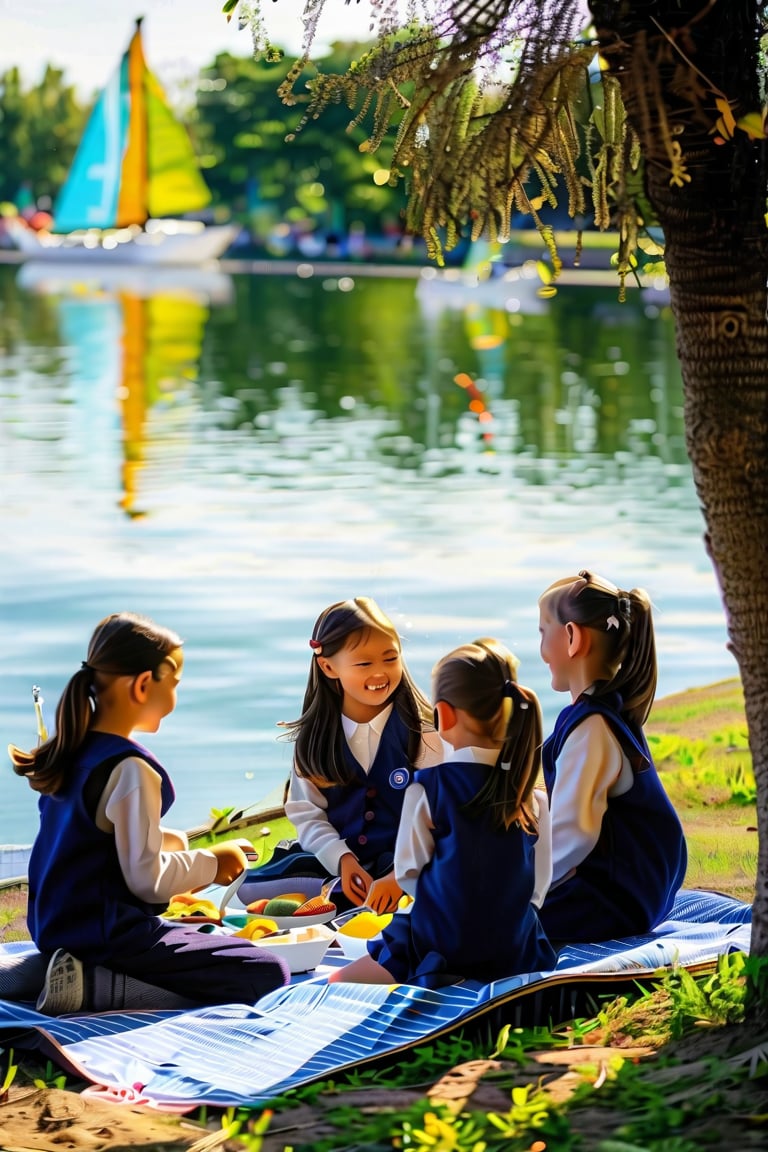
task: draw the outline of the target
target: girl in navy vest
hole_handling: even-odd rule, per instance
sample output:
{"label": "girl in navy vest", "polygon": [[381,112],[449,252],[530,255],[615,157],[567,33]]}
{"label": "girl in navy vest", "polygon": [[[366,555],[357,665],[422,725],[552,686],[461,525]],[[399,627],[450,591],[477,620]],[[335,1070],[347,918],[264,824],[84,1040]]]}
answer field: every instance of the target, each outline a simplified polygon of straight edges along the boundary
{"label": "girl in navy vest", "polygon": [[516,684],[516,658],[496,640],[486,639],[462,646],[443,658],[434,670],[433,692],[439,734],[454,749],[440,765],[417,775],[408,789],[396,848],[395,869],[399,884],[415,898],[410,910],[396,912],[378,940],[368,942],[368,954],[330,975],[329,981],[376,983],[406,982],[432,988],[468,977],[486,982],[522,973],[553,969],[556,957],[541,927],[535,906],[547,889],[551,865],[545,795],[540,810],[532,789],[539,769],[542,728],[539,703],[532,691]]}
{"label": "girl in navy vest", "polygon": [[543,768],[552,814],[553,882],[541,911],[542,921],[552,941],[594,941],[648,932],[667,916],[686,873],[687,855],[683,829],[659,779],[642,729],[655,696],[657,668],[650,600],[643,590],[626,591],[584,570],[551,585],[540,598],[541,657],[550,668],[553,689],[570,693],[572,703],[562,711],[543,749]]}
{"label": "girl in navy vest", "polygon": [[30,859],[28,925],[35,944],[50,960],[37,1008],[49,1015],[114,1008],[157,1008],[234,1002],[253,1003],[265,993],[289,981],[285,961],[241,938],[207,933],[159,917],[175,893],[233,881],[247,865],[246,842],[229,842],[190,851],[185,834],[160,825],[175,796],[170,777],[152,754],[133,739],[133,732],[155,732],[174,707],[183,665],[182,642],[176,634],[143,617],[121,612],[107,617],[95,628],[85,660],[66,686],[57,707],[55,734],[31,753],[10,749],[15,770],[39,795],[40,826]]}
{"label": "girl in navy vest", "polygon": [[379,913],[394,909],[402,893],[393,874],[394,847],[405,791],[415,767],[425,767],[442,759],[442,743],[432,728],[432,709],[411,678],[403,662],[400,638],[393,623],[371,598],[359,597],[332,605],[318,616],[310,641],[312,661],[300,719],[285,725],[296,745],[285,812],[296,828],[301,851],[315,857],[321,874],[340,877],[340,886],[349,906],[365,904]]}

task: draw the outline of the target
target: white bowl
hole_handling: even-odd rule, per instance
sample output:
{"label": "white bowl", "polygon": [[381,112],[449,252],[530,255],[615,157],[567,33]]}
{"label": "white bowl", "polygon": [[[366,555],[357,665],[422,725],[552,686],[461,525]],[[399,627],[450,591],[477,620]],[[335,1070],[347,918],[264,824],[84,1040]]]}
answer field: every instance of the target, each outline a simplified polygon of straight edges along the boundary
{"label": "white bowl", "polygon": [[370,939],[380,940],[381,936],[381,932],[374,937],[368,938],[353,937],[339,932],[337,936],[337,941],[345,957],[351,960],[359,958],[368,954],[367,946]]}
{"label": "white bowl", "polygon": [[335,917],[335,912],[320,913],[316,915],[308,915],[284,917],[269,916],[265,913],[246,913],[243,908],[238,909],[230,906],[226,911],[223,921],[224,925],[238,930],[250,921],[267,919],[272,921],[278,929],[298,929],[311,926],[328,924]]}
{"label": "white bowl", "polygon": [[292,974],[309,971],[320,963],[337,934],[322,924],[299,929],[291,928],[287,935],[264,937],[254,941],[258,947],[273,950],[285,959]]}

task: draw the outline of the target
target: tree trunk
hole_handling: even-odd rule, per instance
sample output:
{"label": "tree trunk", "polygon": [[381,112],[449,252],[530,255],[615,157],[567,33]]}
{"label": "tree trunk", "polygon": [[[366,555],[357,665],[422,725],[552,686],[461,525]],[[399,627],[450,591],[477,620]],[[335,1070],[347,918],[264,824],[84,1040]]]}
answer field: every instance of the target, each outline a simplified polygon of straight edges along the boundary
{"label": "tree trunk", "polygon": [[[768,275],[765,146],[737,128],[731,139],[713,130],[721,110],[714,101],[723,92],[731,103],[735,118],[760,108],[757,60],[758,0],[660,0],[635,3],[593,0],[592,6],[611,69],[619,78],[628,115],[641,138],[648,196],[663,229],[678,352],[684,385],[687,447],[706,526],[706,541],[725,604],[729,641],[741,674],[757,789],[759,854],[751,947],[752,955],[768,959],[768,324],[766,317]],[[671,183],[670,149],[678,145],[687,172]]]}

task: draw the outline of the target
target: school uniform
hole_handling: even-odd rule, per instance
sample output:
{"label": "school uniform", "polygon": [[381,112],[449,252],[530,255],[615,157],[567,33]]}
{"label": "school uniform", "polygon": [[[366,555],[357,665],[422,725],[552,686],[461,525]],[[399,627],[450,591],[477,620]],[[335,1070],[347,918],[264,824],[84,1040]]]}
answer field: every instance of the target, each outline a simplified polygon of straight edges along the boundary
{"label": "school uniform", "polygon": [[[56,794],[39,798],[40,828],[30,857],[28,923],[32,938],[43,954],[63,948],[88,966],[102,966],[132,976],[200,1003],[255,1002],[261,995],[288,982],[289,973],[283,960],[239,937],[202,933],[195,927],[160,918],[171,896],[185,887],[174,887],[182,874],[190,888],[212,883],[216,873],[216,858],[204,850],[169,852],[152,872],[154,877],[139,894],[126,882],[114,831],[95,819],[102,792],[122,762],[141,765],[139,772],[149,772],[159,793],[159,815],[165,815],[174,800],[174,789],[168,773],[149,751],[130,739],[92,731],[78,752],[66,782]],[[134,795],[134,812],[143,807]],[[142,830],[136,838],[146,843]]]}
{"label": "school uniform", "polygon": [[497,753],[489,749],[463,748],[449,755],[445,762],[425,772],[417,771],[413,787],[409,788],[396,848],[395,871],[400,886],[415,897],[411,909],[397,912],[378,940],[369,942],[368,953],[398,981],[433,987],[465,978],[489,981],[525,972],[553,969],[556,957],[543,932],[534,904],[536,837],[516,824],[504,831],[496,827],[488,811],[472,817],[464,810],[495,768]]}
{"label": "school uniform", "polygon": [[682,825],[661,784],[644,734],[621,715],[621,699],[616,693],[596,698],[587,692],[560,713],[553,734],[545,741],[542,752],[543,772],[552,812],[553,882],[541,909],[541,921],[552,941],[596,941],[649,932],[667,916],[686,874],[687,852]]}
{"label": "school uniform", "polygon": [[[408,761],[409,731],[394,706],[390,705],[368,723],[357,724],[342,714],[345,759],[351,775],[349,783],[322,787],[293,771],[284,812],[297,831],[297,843],[284,854],[276,854],[272,861],[251,873],[247,882],[247,899],[254,899],[259,887],[284,877],[317,876],[327,878],[339,875],[341,858],[350,851],[375,880],[390,872],[393,864],[395,843],[405,792],[414,772]],[[428,766],[442,759],[443,743],[436,733],[424,733],[418,760],[419,766]],[[340,891],[335,891],[333,901],[341,900]]]}

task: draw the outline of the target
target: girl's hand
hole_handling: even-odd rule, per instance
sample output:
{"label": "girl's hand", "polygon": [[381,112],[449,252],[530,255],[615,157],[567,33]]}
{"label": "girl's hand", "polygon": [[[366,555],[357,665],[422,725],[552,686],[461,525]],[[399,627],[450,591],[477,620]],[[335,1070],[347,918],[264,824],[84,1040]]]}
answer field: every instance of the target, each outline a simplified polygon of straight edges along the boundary
{"label": "girl's hand", "polygon": [[372,883],[372,878],[351,853],[347,853],[340,860],[340,874],[342,890],[347,898],[356,906],[366,903],[368,892]]}
{"label": "girl's hand", "polygon": [[213,883],[223,886],[231,884],[248,866],[247,856],[240,842],[228,841],[211,846],[208,850],[212,852],[217,859],[217,870]]}
{"label": "girl's hand", "polygon": [[385,876],[373,882],[369,888],[366,903],[370,909],[379,915],[397,910],[399,900],[403,893],[396,880],[394,870]]}

